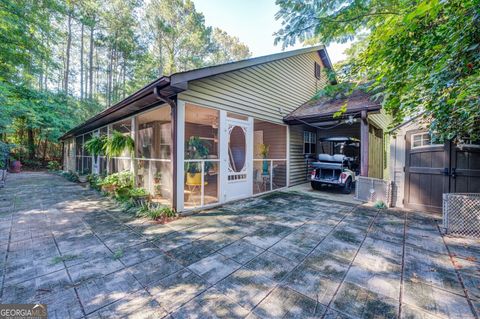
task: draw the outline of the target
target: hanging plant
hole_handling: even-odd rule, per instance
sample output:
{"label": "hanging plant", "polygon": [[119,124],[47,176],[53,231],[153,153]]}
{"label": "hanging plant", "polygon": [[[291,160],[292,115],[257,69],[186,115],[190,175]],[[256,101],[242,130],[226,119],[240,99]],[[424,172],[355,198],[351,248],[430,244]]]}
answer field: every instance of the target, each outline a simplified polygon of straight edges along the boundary
{"label": "hanging plant", "polygon": [[90,154],[94,156],[97,156],[101,154],[104,149],[105,145],[107,141],[107,137],[105,136],[96,136],[91,139],[85,143],[84,147],[86,151]]}
{"label": "hanging plant", "polygon": [[103,150],[105,154],[108,158],[121,156],[124,151],[127,151],[131,155],[133,155],[135,146],[135,142],[130,135],[124,135],[117,131],[113,131],[112,136],[106,140],[104,145]]}

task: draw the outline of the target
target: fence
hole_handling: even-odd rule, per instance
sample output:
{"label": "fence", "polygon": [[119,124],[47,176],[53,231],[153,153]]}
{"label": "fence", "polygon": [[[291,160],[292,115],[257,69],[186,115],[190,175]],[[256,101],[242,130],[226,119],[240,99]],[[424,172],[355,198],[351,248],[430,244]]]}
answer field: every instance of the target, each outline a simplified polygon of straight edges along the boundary
{"label": "fence", "polygon": [[391,207],[392,201],[392,182],[380,179],[361,176],[356,176],[356,184],[355,199],[359,200],[364,201],[372,202],[383,201],[387,207]]}
{"label": "fence", "polygon": [[480,193],[445,193],[443,196],[443,226],[446,234],[452,234],[460,236],[480,238]]}

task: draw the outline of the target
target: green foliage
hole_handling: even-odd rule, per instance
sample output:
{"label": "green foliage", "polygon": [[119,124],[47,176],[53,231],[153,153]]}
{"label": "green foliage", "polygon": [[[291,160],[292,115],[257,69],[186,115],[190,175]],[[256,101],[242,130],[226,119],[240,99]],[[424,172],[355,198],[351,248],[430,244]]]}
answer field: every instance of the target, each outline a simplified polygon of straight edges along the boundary
{"label": "green foliage", "polygon": [[49,161],[47,165],[48,170],[51,171],[58,171],[60,168],[60,163],[57,161]]}
{"label": "green foliage", "polygon": [[113,131],[112,136],[104,140],[103,149],[105,154],[108,158],[121,156],[124,152],[128,152],[131,155],[133,155],[135,146],[134,145],[134,141],[130,135],[125,135],[117,131]]}
{"label": "green foliage", "polygon": [[[209,150],[207,146],[205,141],[201,140],[198,136],[191,136],[186,145],[187,155],[186,159],[206,159],[209,154]],[[201,172],[201,163],[197,162],[186,162],[185,165],[185,169],[189,174],[193,175]],[[212,167],[210,162],[204,162],[204,171],[206,172]]]}
{"label": "green foliage", "polygon": [[314,6],[307,2],[300,2],[292,0],[276,0],[281,8],[276,17],[285,21],[282,29],[276,33],[276,42],[281,41],[286,46],[293,44],[297,40],[313,43],[329,43],[333,41],[346,41],[358,36],[359,42],[350,51],[351,56],[347,64],[342,66],[342,71],[352,80],[371,81],[371,89],[375,90],[375,94],[383,99],[383,106],[394,118],[394,125],[401,123],[405,117],[416,115],[422,112],[430,124],[430,130],[437,133],[443,139],[480,138],[480,104],[478,100],[480,89],[480,7],[477,0],[370,1],[366,0],[356,1],[316,1]]}
{"label": "green foliage", "polygon": [[100,155],[105,148],[105,145],[107,141],[107,137],[105,136],[94,136],[89,140],[85,143],[84,147],[87,152],[91,155],[96,156]]}
{"label": "green foliage", "polygon": [[87,176],[87,181],[92,189],[99,191],[101,190],[101,187],[103,180],[102,176],[101,176],[97,174],[90,174],[88,175]]}
{"label": "green foliage", "polygon": [[264,158],[268,158],[269,152],[269,145],[264,144],[260,144],[259,149],[260,147],[260,155]]}
{"label": "green foliage", "polygon": [[163,205],[157,205],[149,203],[145,203],[138,209],[137,213],[137,217],[141,217],[148,218],[153,220],[157,220],[161,218],[172,218],[177,216],[176,212],[171,208],[167,206]]}
{"label": "green foliage", "polygon": [[120,248],[118,249],[114,252],[114,253],[112,257],[115,260],[117,260],[123,257],[124,255],[124,253],[122,249]]}
{"label": "green foliage", "polygon": [[0,5],[0,133],[3,141],[16,144],[22,151],[19,155],[21,161],[39,159],[45,161],[61,158],[62,146],[58,140],[63,134],[92,116],[124,98],[164,73],[169,73],[248,57],[250,53],[247,47],[221,30],[214,30],[206,25],[202,14],[197,12],[192,1],[166,0],[140,1],[136,0],[116,1],[85,0],[79,1],[51,0],[1,0]]}
{"label": "green foliage", "polygon": [[7,167],[7,162],[9,158],[11,149],[13,148],[13,145],[5,143],[0,141],[0,169],[6,169]]}
{"label": "green foliage", "polygon": [[65,172],[66,171],[60,173],[60,175],[66,179],[72,182],[79,182],[79,176],[74,172],[71,171]]}
{"label": "green foliage", "polygon": [[76,255],[67,255],[69,254],[61,256],[57,256],[53,258],[52,257],[51,265],[56,265],[60,263],[62,263],[66,261],[71,261],[76,259],[79,257]]}
{"label": "green foliage", "polygon": [[382,209],[387,208],[386,204],[383,201],[379,200],[374,203],[374,207],[378,209]]}
{"label": "green foliage", "polygon": [[130,190],[134,188],[134,181],[133,174],[129,171],[124,171],[108,175],[100,181],[98,181],[97,185],[102,186],[113,187],[113,194],[116,199],[120,201],[128,201],[130,197],[129,194]]}
{"label": "green foliage", "polygon": [[149,195],[147,191],[143,188],[132,188],[129,192],[129,196],[133,198],[136,197],[144,197]]}

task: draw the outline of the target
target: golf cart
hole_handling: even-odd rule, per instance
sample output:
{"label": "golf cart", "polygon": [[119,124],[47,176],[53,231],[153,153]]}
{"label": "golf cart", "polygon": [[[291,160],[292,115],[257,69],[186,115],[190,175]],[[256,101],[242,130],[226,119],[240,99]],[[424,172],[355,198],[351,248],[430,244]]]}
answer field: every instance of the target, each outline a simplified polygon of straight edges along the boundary
{"label": "golf cart", "polygon": [[[333,137],[321,139],[323,153],[318,154],[317,161],[310,164],[313,168],[311,175],[311,185],[313,189],[320,190],[323,185],[333,185],[341,188],[343,193],[350,194],[355,183],[359,165],[359,140],[354,138],[344,137]],[[324,143],[328,144],[334,155],[326,154],[323,145]]]}

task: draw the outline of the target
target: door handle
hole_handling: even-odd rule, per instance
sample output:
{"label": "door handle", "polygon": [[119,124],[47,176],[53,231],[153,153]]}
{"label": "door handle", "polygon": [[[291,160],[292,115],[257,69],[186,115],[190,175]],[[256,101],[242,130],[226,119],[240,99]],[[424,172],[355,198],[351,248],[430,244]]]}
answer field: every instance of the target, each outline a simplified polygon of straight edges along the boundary
{"label": "door handle", "polygon": [[457,178],[456,177],[456,168],[452,168],[452,173],[450,174],[453,179]]}
{"label": "door handle", "polygon": [[450,175],[449,172],[449,168],[444,168],[443,172],[444,176],[449,176]]}

